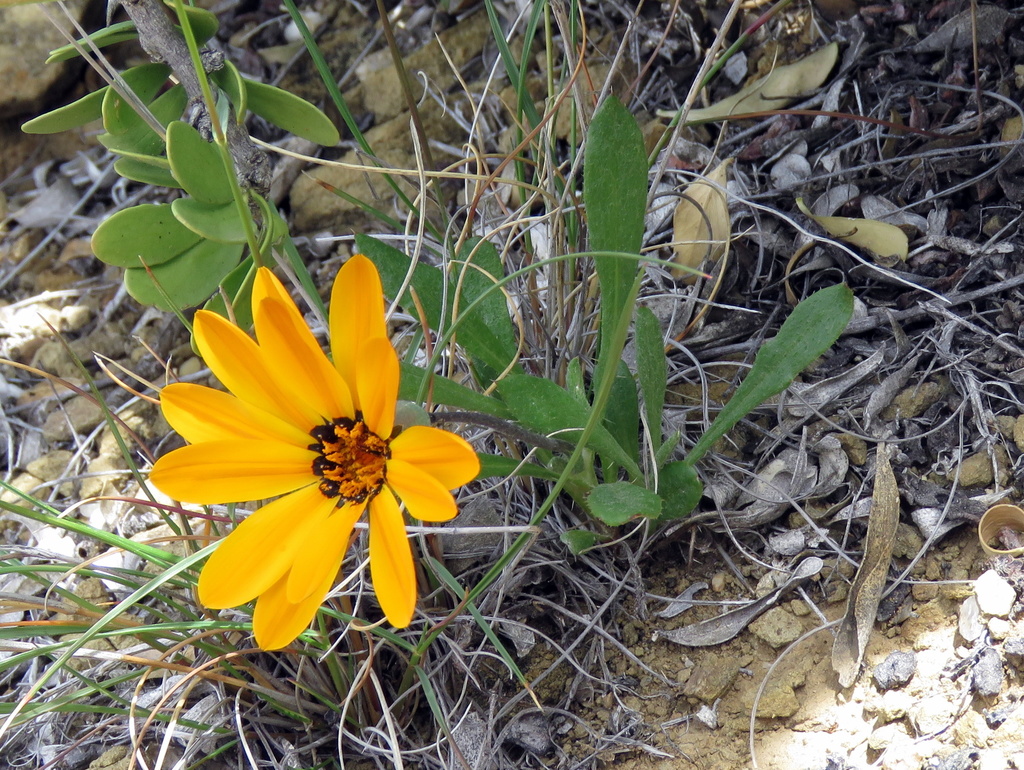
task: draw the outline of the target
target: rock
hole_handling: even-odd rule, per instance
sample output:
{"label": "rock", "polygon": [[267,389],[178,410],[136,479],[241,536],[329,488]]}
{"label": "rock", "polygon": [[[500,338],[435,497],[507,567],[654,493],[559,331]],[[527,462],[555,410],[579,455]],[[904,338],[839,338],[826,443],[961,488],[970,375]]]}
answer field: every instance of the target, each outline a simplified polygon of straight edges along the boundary
{"label": "rock", "polygon": [[[100,455],[89,463],[86,470],[87,476],[81,480],[80,495],[82,499],[116,494],[119,490],[119,483],[128,473],[125,462],[119,453],[118,454]],[[87,474],[98,474],[93,477]]]}
{"label": "rock", "polygon": [[803,632],[803,626],[799,619],[786,609],[779,607],[774,607],[749,625],[749,630],[753,635],[777,649],[796,640]]}
{"label": "rock", "polygon": [[981,750],[976,766],[976,770],[1006,770],[1007,766],[1007,760],[1003,751],[995,749],[989,749],[987,750]]}
{"label": "rock", "polygon": [[938,597],[939,591],[938,585],[930,582],[914,583],[911,590],[914,600],[920,602],[924,602],[932,600]]}
{"label": "rock", "polygon": [[1020,415],[1016,419],[1014,427],[1013,436],[1014,442],[1017,448],[1022,452],[1024,452],[1024,415]]}
{"label": "rock", "polygon": [[962,638],[971,643],[980,636],[984,630],[984,626],[981,621],[980,616],[980,608],[976,596],[971,596],[964,600],[960,607],[958,621],[958,629]]}
{"label": "rock", "polygon": [[1003,618],[1008,617],[1016,599],[1016,593],[1012,586],[994,570],[988,570],[975,581],[975,593],[980,610],[986,614]]}
{"label": "rock", "polygon": [[758,703],[756,717],[764,719],[786,718],[794,715],[799,710],[800,704],[793,687],[785,681],[779,681],[773,684],[770,681]]}
{"label": "rock", "polygon": [[878,706],[877,717],[881,723],[889,722],[904,718],[907,714],[914,702],[914,698],[907,693],[901,690],[890,690],[884,694]]}
{"label": "rock", "polygon": [[[65,450],[55,450],[45,454],[26,465],[26,471],[31,475],[45,482],[54,482],[72,474],[73,469],[69,467],[74,456],[72,452]],[[59,485],[58,493],[63,496],[70,496],[73,492],[73,483],[69,481]]]}
{"label": "rock", "polygon": [[989,619],[987,626],[989,633],[995,641],[999,641],[1005,639],[1011,631],[1012,627],[1008,621],[1002,618],[997,617],[993,617]]}
{"label": "rock", "polygon": [[[61,94],[70,77],[82,67],[80,59],[61,64],[45,64],[51,49],[64,45],[66,41],[60,32],[49,20],[40,8],[32,4],[0,8],[0,81],[5,85],[0,92],[0,119],[40,112],[45,104]],[[89,3],[85,0],[72,0],[67,4],[70,11],[79,21],[83,20]]]}
{"label": "rock", "polygon": [[908,737],[905,729],[901,724],[891,723],[880,726],[875,729],[870,735],[867,740],[867,745],[870,750],[875,751],[882,751],[897,743],[905,741]]}
{"label": "rock", "polygon": [[999,694],[1003,686],[1004,678],[1003,664],[999,653],[993,648],[989,647],[983,650],[973,668],[971,681],[972,689],[978,694],[985,697],[990,697]]}
{"label": "rock", "polygon": [[916,669],[917,661],[916,656],[913,652],[895,651],[888,655],[886,659],[874,669],[873,676],[880,690],[888,690],[901,687],[908,683],[913,676]]}
{"label": "rock", "polygon": [[955,724],[952,729],[953,745],[960,746],[985,746],[992,731],[981,714],[973,710],[968,710]]}
{"label": "rock", "polygon": [[908,715],[918,735],[933,735],[949,727],[954,721],[957,710],[957,705],[950,702],[948,698],[940,695],[936,695],[921,699],[909,710]]}
{"label": "rock", "polygon": [[739,673],[741,666],[738,659],[729,657],[707,657],[695,666],[689,678],[682,688],[682,694],[708,703],[712,703],[723,694],[726,689],[731,685]]}
{"label": "rock", "polygon": [[84,434],[89,432],[103,421],[103,410],[93,399],[82,396],[76,396],[68,401],[62,409],[56,409],[47,417],[42,430],[44,438],[49,442],[56,442],[70,440],[74,434]]}
{"label": "rock", "polygon": [[959,467],[959,482],[961,486],[966,487],[987,486],[992,484],[995,478],[993,469],[992,460],[987,451],[982,451],[964,458]]}
{"label": "rock", "polygon": [[972,747],[957,751],[937,761],[933,760],[934,764],[929,763],[928,768],[934,767],[937,770],[971,770],[980,754],[976,748]]}
{"label": "rock", "polygon": [[128,746],[117,746],[108,750],[95,760],[88,766],[87,770],[111,770],[128,766],[130,750]]}
{"label": "rock", "polygon": [[1006,640],[1003,646],[1003,653],[1009,657],[1018,658],[1024,658],[1024,638],[1018,637],[1014,637]]}

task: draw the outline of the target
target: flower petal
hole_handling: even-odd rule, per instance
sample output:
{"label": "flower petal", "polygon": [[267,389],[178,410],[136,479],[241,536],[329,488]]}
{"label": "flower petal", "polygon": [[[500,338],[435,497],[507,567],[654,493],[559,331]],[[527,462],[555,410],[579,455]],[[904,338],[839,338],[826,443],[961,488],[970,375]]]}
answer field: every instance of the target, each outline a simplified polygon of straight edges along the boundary
{"label": "flower petal", "polygon": [[215,313],[201,310],[195,314],[194,329],[196,344],[202,357],[220,381],[239,398],[279,417],[308,432],[323,420],[313,406],[302,402],[285,383],[290,374],[267,360],[263,352],[251,338],[237,327]]}
{"label": "flower petal", "polygon": [[354,411],[349,387],[321,349],[296,306],[270,269],[262,268],[258,271],[253,291],[254,325],[261,352],[281,371],[288,373],[290,387],[300,399],[317,410],[322,418],[328,421],[343,417],[353,418]]}
{"label": "flower petal", "polygon": [[[356,374],[363,364],[360,355],[361,346],[368,339],[376,337],[387,337],[384,315],[383,290],[377,269],[367,257],[357,254],[350,258],[340,269],[333,286],[330,307],[330,322],[331,348],[335,366],[349,386],[355,391]],[[359,409],[358,395],[352,392]]]}
{"label": "flower petal", "polygon": [[406,533],[404,519],[393,495],[386,487],[370,502],[369,547],[372,580],[376,596],[389,622],[396,628],[406,627],[411,621],[417,599],[416,581],[411,549]]}
{"label": "flower petal", "polygon": [[299,603],[292,603],[287,600],[287,589],[288,575],[284,576],[268,590],[259,596],[253,616],[254,633],[258,645],[265,650],[280,649],[288,645],[307,628],[320,607],[336,578],[343,554],[339,554],[337,562],[326,566],[323,579],[311,594]]}
{"label": "flower petal", "polygon": [[412,517],[425,521],[437,522],[451,520],[457,513],[457,507],[451,492],[438,480],[418,467],[404,461],[392,458],[388,463],[388,483],[392,490],[399,496]]}
{"label": "flower petal", "polygon": [[320,531],[334,507],[334,501],[324,497],[315,486],[309,486],[273,501],[253,513],[224,538],[204,566],[198,582],[199,599],[205,606],[215,609],[234,607],[248,602],[267,590],[291,569],[295,563],[304,559],[307,546],[318,539]]}
{"label": "flower petal", "polygon": [[190,443],[230,439],[273,440],[304,447],[311,443],[310,435],[275,416],[222,391],[192,383],[174,383],[163,388],[160,394],[161,409],[169,424]]}
{"label": "flower petal", "polygon": [[323,579],[323,572],[327,565],[335,563],[347,550],[353,527],[365,508],[365,504],[348,504],[339,509],[336,508],[318,530],[315,537],[308,540],[304,545],[302,558],[294,563],[289,574],[286,589],[287,600],[291,603],[299,603],[316,590]]}
{"label": "flower petal", "polygon": [[381,438],[388,439],[394,428],[395,414],[399,384],[399,364],[397,355],[389,340],[382,336],[365,341],[360,350],[360,365],[356,373],[356,388],[363,419],[369,428]]}
{"label": "flower petal", "polygon": [[405,430],[390,443],[393,458],[402,460],[413,465],[437,479],[447,489],[454,489],[467,483],[476,477],[480,470],[479,458],[468,442],[456,435],[441,429],[423,426],[413,426]]}
{"label": "flower petal", "polygon": [[175,499],[200,504],[226,503],[274,497],[310,485],[318,480],[312,471],[313,451],[278,442],[243,440],[221,440],[186,446],[171,452],[158,459],[150,474],[150,481],[164,493]]}

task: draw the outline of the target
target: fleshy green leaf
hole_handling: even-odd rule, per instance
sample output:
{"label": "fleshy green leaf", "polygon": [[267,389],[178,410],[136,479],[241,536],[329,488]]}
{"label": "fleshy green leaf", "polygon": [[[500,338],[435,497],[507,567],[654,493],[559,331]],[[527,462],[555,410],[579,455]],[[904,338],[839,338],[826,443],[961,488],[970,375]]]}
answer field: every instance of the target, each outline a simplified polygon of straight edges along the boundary
{"label": "fleshy green leaf", "polygon": [[240,259],[243,249],[243,244],[222,244],[207,240],[200,240],[197,244],[174,259],[154,267],[149,271],[138,267],[126,269],[124,279],[127,292],[142,304],[154,306],[164,310],[171,310],[199,305],[213,293],[224,276],[232,270]]}
{"label": "fleshy green leaf", "polygon": [[229,60],[225,60],[223,68],[212,74],[212,79],[224,92],[233,106],[236,120],[240,122],[244,119],[248,107],[247,100],[246,82],[237,67]]}
{"label": "fleshy green leaf", "polygon": [[635,340],[637,375],[640,391],[643,397],[644,411],[654,452],[656,453],[661,445],[661,426],[667,383],[667,360],[661,327],[653,312],[645,307],[640,307],[637,312],[635,323]]}
{"label": "fleshy green leaf", "polygon": [[[90,123],[102,117],[103,105],[110,88],[105,86],[71,103],[26,122],[22,127],[23,132],[34,134],[45,134],[56,133]],[[144,102],[152,100],[169,75],[170,69],[167,65],[159,63],[149,63],[126,70],[121,77]]]}
{"label": "fleshy green leaf", "polygon": [[[584,197],[591,249],[595,251],[639,254],[642,244],[646,207],[648,164],[642,135],[634,118],[614,96],[605,100],[594,115],[587,138],[584,168]],[[625,305],[639,267],[637,261],[613,256],[597,256],[595,261],[601,292],[602,362],[606,356],[603,352],[621,315],[633,311]]]}
{"label": "fleshy green leaf", "polygon": [[752,367],[732,397],[688,454],[685,462],[693,465],[723,436],[745,416],[769,398],[779,393],[791,384],[798,375],[834,344],[850,320],[853,310],[853,294],[845,284],[838,284],[817,292],[798,304],[783,324],[776,336],[762,345],[756,356]]}
{"label": "fleshy green leaf", "polygon": [[662,500],[657,494],[641,486],[623,481],[596,485],[591,491],[586,500],[591,514],[609,526],[619,526],[638,516],[653,519],[658,517],[662,510]]}
{"label": "fleshy green leaf", "polygon": [[246,232],[234,201],[215,205],[205,203],[189,198],[178,198],[171,203],[172,212],[181,223],[194,232],[203,237],[221,243],[244,243],[246,239]]}
{"label": "fleshy green leaf", "polygon": [[221,153],[216,146],[202,138],[198,131],[187,123],[175,120],[169,124],[167,130],[167,155],[173,175],[192,198],[201,203],[221,204],[233,201],[232,188]]}
{"label": "fleshy green leaf", "polygon": [[[243,329],[251,328],[253,321],[251,303],[251,296],[255,271],[253,267],[253,259],[250,255],[222,279],[219,285],[217,293],[213,295],[203,308],[229,319],[233,318],[236,325]],[[229,315],[224,297],[225,293],[230,298],[232,305],[232,311]]]}
{"label": "fleshy green leaf", "polygon": [[[162,165],[132,157],[120,157],[114,162],[114,170],[122,177],[145,184],[168,188],[180,188],[178,182],[171,173],[165,161]],[[166,160],[156,156],[152,156],[153,160]]]}
{"label": "fleshy green leaf", "polygon": [[97,257],[108,264],[126,268],[140,268],[142,262],[152,267],[166,262],[182,254],[200,242],[200,237],[180,223],[174,216],[170,204],[143,204],[117,212],[102,222],[93,234],[92,247]]}
{"label": "fleshy green leaf", "polygon": [[504,270],[496,247],[488,241],[475,237],[467,240],[457,259],[468,261],[463,273],[461,264],[453,279],[459,299],[460,313],[465,313],[478,298],[483,298],[467,319],[459,334],[464,334],[467,327],[474,327],[472,332],[483,339],[490,338],[492,347],[500,354],[506,365],[512,361],[517,351],[516,338],[505,294],[495,287],[496,282],[504,278]]}
{"label": "fleshy green leaf", "polygon": [[[117,134],[108,132],[97,137],[101,144],[116,153],[133,157],[158,156],[163,154],[165,145],[163,140],[129,105],[125,104],[124,111],[118,110],[116,119],[121,127],[128,125],[126,129]],[[187,96],[180,83],[160,95],[148,107],[160,125],[167,126],[171,121],[180,117],[187,103]]]}
{"label": "fleshy green leaf", "polygon": [[658,494],[662,501],[662,511],[658,518],[659,523],[684,517],[690,514],[699,502],[703,492],[703,486],[693,466],[683,460],[666,464],[660,471]]}
{"label": "fleshy green leaf", "polygon": [[250,111],[264,118],[275,125],[295,135],[331,148],[340,141],[340,136],[336,127],[322,111],[307,101],[285,90],[251,80],[245,78],[245,90]]}

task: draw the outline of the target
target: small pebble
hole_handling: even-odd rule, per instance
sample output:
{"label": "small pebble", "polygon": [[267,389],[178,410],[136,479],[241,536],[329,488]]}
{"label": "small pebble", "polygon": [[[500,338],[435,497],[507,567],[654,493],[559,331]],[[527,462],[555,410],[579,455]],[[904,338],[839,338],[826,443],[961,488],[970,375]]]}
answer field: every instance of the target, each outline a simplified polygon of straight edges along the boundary
{"label": "small pebble", "polygon": [[917,661],[916,656],[913,652],[895,651],[888,655],[886,659],[874,669],[873,675],[879,689],[883,691],[901,687],[908,683],[913,676],[916,669]]}
{"label": "small pebble", "polygon": [[1016,599],[1016,593],[1012,586],[994,570],[988,570],[979,577],[975,583],[975,593],[979,608],[986,614],[1004,618],[1008,617]]}
{"label": "small pebble", "polygon": [[979,751],[975,748],[971,747],[953,753],[936,762],[934,759],[925,766],[937,770],[971,770],[975,762],[980,756]]}
{"label": "small pebble", "polygon": [[1014,637],[1006,640],[1003,646],[1003,651],[1005,655],[1012,657],[1024,657],[1024,638],[1018,637]]}
{"label": "small pebble", "polygon": [[1006,638],[1011,631],[1012,626],[1007,620],[997,617],[993,617],[989,619],[987,626],[989,633],[993,639],[998,641]]}
{"label": "small pebble", "polygon": [[998,652],[990,647],[982,651],[972,671],[972,689],[977,693],[985,697],[995,696],[1000,692],[1003,686],[1004,678],[1003,664]]}
{"label": "small pebble", "polygon": [[984,630],[984,626],[981,621],[979,604],[976,596],[971,596],[963,601],[960,608],[958,620],[958,629],[962,638],[968,642],[972,642],[980,636]]}

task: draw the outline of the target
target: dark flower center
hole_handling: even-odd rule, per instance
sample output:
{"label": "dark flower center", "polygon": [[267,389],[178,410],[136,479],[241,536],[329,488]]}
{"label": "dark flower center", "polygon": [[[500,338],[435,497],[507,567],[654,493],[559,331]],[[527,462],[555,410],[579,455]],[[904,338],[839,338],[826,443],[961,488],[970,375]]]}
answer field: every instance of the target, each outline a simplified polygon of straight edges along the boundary
{"label": "dark flower center", "polygon": [[386,462],[391,456],[388,442],[369,429],[358,412],[355,419],[340,418],[316,427],[309,433],[316,441],[308,447],[319,454],[312,462],[313,473],[321,478],[319,488],[324,497],[339,498],[338,505],[348,502],[361,503],[377,494],[386,480]]}

